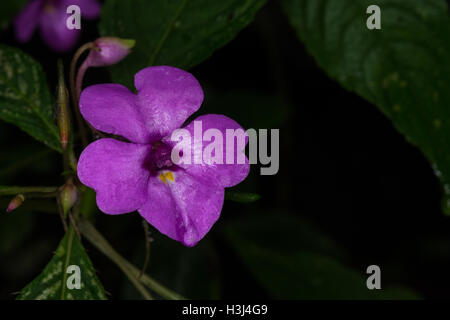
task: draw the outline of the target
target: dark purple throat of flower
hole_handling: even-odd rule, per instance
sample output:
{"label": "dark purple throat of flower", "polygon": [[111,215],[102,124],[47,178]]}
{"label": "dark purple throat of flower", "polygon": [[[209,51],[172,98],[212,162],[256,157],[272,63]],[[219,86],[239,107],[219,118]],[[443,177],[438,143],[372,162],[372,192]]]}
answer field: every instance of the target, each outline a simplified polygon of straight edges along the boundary
{"label": "dark purple throat of flower", "polygon": [[151,149],[144,163],[144,168],[149,171],[151,176],[158,176],[161,181],[165,183],[168,181],[174,182],[175,180],[174,176],[172,172],[181,169],[172,162],[171,157],[172,147],[169,146],[162,141],[158,141],[150,145]]}

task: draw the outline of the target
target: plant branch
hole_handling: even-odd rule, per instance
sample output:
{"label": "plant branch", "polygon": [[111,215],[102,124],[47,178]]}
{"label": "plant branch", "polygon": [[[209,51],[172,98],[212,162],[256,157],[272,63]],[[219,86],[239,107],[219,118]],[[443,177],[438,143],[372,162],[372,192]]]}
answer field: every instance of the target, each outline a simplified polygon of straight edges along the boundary
{"label": "plant branch", "polygon": [[[139,280],[144,284],[162,297],[172,300],[187,300],[186,298],[175,292],[165,287],[145,273],[144,273]],[[126,260],[124,262],[132,271],[135,276],[138,277],[140,273],[140,270],[136,267]]]}
{"label": "plant branch", "polygon": [[147,300],[152,300],[153,298],[150,294],[145,288],[139,281],[136,276],[129,267],[126,263],[126,260],[118,253],[114,249],[107,241],[95,228],[89,221],[82,219],[78,219],[78,227],[80,231],[87,239],[93,245],[106,256],[112,260],[124,273],[136,288],[143,296]]}
{"label": "plant branch", "polygon": [[57,206],[59,215],[65,232],[67,232],[68,228],[68,226],[66,220],[64,216],[61,200],[60,194],[58,194],[56,198],[57,202]]}
{"label": "plant branch", "polygon": [[[70,226],[68,230],[65,231],[68,232],[68,238],[67,247],[66,249],[67,251],[63,270],[67,270],[70,261],[72,250],[73,244],[74,230],[72,226]],[[67,278],[67,272],[63,272],[63,274],[61,296],[60,300],[65,300],[65,293]]]}
{"label": "plant branch", "polygon": [[140,274],[140,270],[129,262],[117,252],[115,250],[101,234],[95,228],[89,221],[79,218],[78,226],[82,234],[100,251],[118,265],[131,281],[135,284],[136,288],[142,283],[151,289],[160,296],[172,300],[183,300],[185,298],[165,287],[144,273],[140,279],[138,280]]}
{"label": "plant branch", "polygon": [[[76,85],[76,78],[75,73],[78,60],[83,53],[87,50],[91,49],[93,47],[93,43],[89,42],[80,47],[75,53],[70,66],[70,88],[73,108],[77,122],[80,132],[81,139],[84,147],[87,147],[88,141],[87,134],[84,125],[83,120],[80,113],[78,105],[79,99],[79,95],[82,87],[78,88],[78,82]],[[85,71],[84,69],[83,73],[83,75]]]}
{"label": "plant branch", "polygon": [[145,258],[144,263],[138,278],[140,279],[142,276],[146,271],[147,270],[150,258],[150,244],[149,231],[149,227],[147,222],[144,218],[142,221],[144,230],[145,251]]}
{"label": "plant branch", "polygon": [[5,196],[21,194],[27,194],[27,197],[52,197],[56,195],[58,191],[58,187],[31,187],[9,186],[0,186],[0,196]]}

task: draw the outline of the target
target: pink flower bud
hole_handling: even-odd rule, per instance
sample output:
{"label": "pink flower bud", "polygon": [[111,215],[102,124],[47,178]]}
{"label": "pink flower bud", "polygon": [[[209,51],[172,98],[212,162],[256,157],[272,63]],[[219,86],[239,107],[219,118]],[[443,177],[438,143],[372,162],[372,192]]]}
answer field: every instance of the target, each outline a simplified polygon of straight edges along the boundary
{"label": "pink flower bud", "polygon": [[131,52],[131,48],[135,46],[135,40],[129,39],[122,39],[114,37],[101,37],[94,41],[94,45],[89,54],[86,60],[87,67],[101,67],[113,65],[117,63],[127,56]]}
{"label": "pink flower bud", "polygon": [[9,213],[10,212],[18,208],[22,204],[25,199],[24,195],[20,194],[18,195],[12,199],[8,206],[6,211]]}
{"label": "pink flower bud", "polygon": [[78,192],[76,187],[73,183],[72,179],[69,179],[63,187],[61,191],[60,198],[61,196],[61,203],[64,215],[65,216],[66,216],[68,212],[73,206],[76,202],[78,198]]}

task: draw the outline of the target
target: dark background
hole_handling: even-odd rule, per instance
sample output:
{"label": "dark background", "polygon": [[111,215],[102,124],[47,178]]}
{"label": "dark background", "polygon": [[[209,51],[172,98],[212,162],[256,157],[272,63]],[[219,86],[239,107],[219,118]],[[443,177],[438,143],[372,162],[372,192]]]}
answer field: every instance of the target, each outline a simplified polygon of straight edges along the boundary
{"label": "dark background", "polygon": [[[260,176],[257,166],[252,169],[251,178],[235,189],[259,193],[263,197],[258,202],[250,204],[226,202],[220,219],[197,248],[187,249],[153,231],[149,273],[168,286],[190,297],[207,298],[268,298],[273,297],[241,260],[221,231],[243,217],[283,213],[295,215],[314,224],[346,251],[345,264],[363,275],[368,265],[375,264],[381,266],[383,287],[395,284],[408,287],[424,298],[448,298],[447,288],[450,284],[450,225],[440,208],[441,192],[438,180],[420,151],[406,141],[379,110],[356,95],[343,89],[317,66],[291,28],[276,1],[270,1],[257,15],[256,20],[230,43],[218,51],[207,61],[190,70],[204,87],[206,98],[201,113],[220,112],[229,115],[246,127],[269,123],[280,130],[280,170],[276,176]],[[8,215],[0,213],[0,239],[5,244],[0,246],[0,299],[10,299],[40,272],[49,260],[63,234],[61,223],[56,215],[43,213],[53,209],[50,202],[37,200]],[[0,185],[54,185],[63,183],[61,162],[57,154],[49,151],[15,127],[2,122],[0,128]],[[144,233],[138,213],[110,216],[98,213],[96,217],[98,228],[122,254],[141,266],[144,252]],[[84,241],[90,257],[99,273],[99,277],[112,299],[139,298],[119,269]],[[20,47],[42,63],[52,88],[56,83],[56,55],[45,47],[37,35],[25,47],[14,43],[11,27],[2,34],[1,42]],[[110,81],[106,68],[87,72],[85,85]],[[240,100],[239,91],[272,98],[273,105],[259,107],[257,100]],[[96,24],[83,21],[83,42],[97,37]],[[278,233],[268,233],[267,238],[276,240]],[[5,209],[9,200],[2,198],[0,202]],[[62,56],[67,67],[71,55]],[[216,109],[224,101],[229,101],[230,105]]]}

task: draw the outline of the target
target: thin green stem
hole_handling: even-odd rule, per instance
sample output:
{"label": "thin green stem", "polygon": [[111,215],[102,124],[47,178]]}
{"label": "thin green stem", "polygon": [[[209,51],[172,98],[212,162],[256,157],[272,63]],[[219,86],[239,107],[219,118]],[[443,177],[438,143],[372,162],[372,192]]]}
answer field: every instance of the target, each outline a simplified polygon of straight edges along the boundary
{"label": "thin green stem", "polygon": [[79,99],[81,94],[82,87],[84,76],[89,66],[88,65],[86,62],[87,61],[84,61],[79,68],[76,77],[76,86],[75,84],[76,96],[77,104],[79,103]]}
{"label": "thin green stem", "polygon": [[57,202],[57,204],[58,212],[64,229],[66,233],[68,230],[68,226],[65,218],[61,201],[61,197],[59,192],[56,198]]}
{"label": "thin green stem", "polygon": [[[169,289],[162,285],[151,277],[145,273],[142,275],[139,280],[144,284],[162,297],[167,299],[174,300],[186,300],[186,298],[179,294]],[[123,262],[127,265],[126,266],[130,268],[133,274],[137,277],[139,276],[140,272],[140,270],[136,267],[126,260]]]}
{"label": "thin green stem", "polygon": [[[73,226],[70,226],[67,232],[69,233],[68,236],[68,242],[67,247],[65,264],[63,270],[67,270],[68,267],[70,262],[72,247],[73,244],[74,230]],[[63,271],[63,278],[61,294],[61,300],[65,300],[65,293],[67,278],[67,273]]]}
{"label": "thin green stem", "polygon": [[149,230],[149,226],[146,220],[144,219],[142,219],[143,226],[144,230],[145,252],[145,258],[144,263],[138,278],[140,279],[142,276],[146,271],[147,270],[150,258],[150,247]]}
{"label": "thin green stem", "polygon": [[118,253],[114,249],[108,242],[95,228],[89,221],[80,218],[78,221],[78,227],[81,233],[101,252],[115,263],[124,273],[136,288],[142,295],[146,300],[152,300],[153,298],[138,279],[136,274],[133,273],[131,269],[127,264],[127,261]]}
{"label": "thin green stem", "polygon": [[33,187],[7,186],[0,186],[0,196],[5,196],[21,194],[27,194],[27,197],[33,196],[38,198],[41,194],[42,197],[57,195],[56,194],[58,191],[58,187],[45,187],[41,186],[37,187]]}
{"label": "thin green stem", "polygon": [[[76,82],[76,77],[75,73],[77,64],[80,57],[86,50],[90,50],[93,46],[93,42],[89,42],[80,47],[75,53],[71,63],[70,70],[70,88],[73,108],[77,122],[80,132],[81,139],[84,147],[86,147],[88,143],[87,133],[85,129],[83,120],[80,113],[78,105],[79,99],[79,95],[81,91],[81,84],[79,84],[80,88]],[[81,71],[84,75],[85,70]]]}
{"label": "thin green stem", "polygon": [[71,211],[68,212],[69,219],[71,223],[71,224],[75,230],[79,239],[81,240],[81,235],[75,220],[73,216]]}
{"label": "thin green stem", "polygon": [[136,283],[137,281],[140,286],[142,283],[164,298],[172,300],[183,300],[185,298],[162,285],[144,273],[140,279],[138,278],[140,274],[140,270],[129,262],[117,252],[115,250],[108,242],[95,228],[90,222],[84,219],[80,219],[78,225],[81,232],[96,248],[118,265],[137,288]]}

